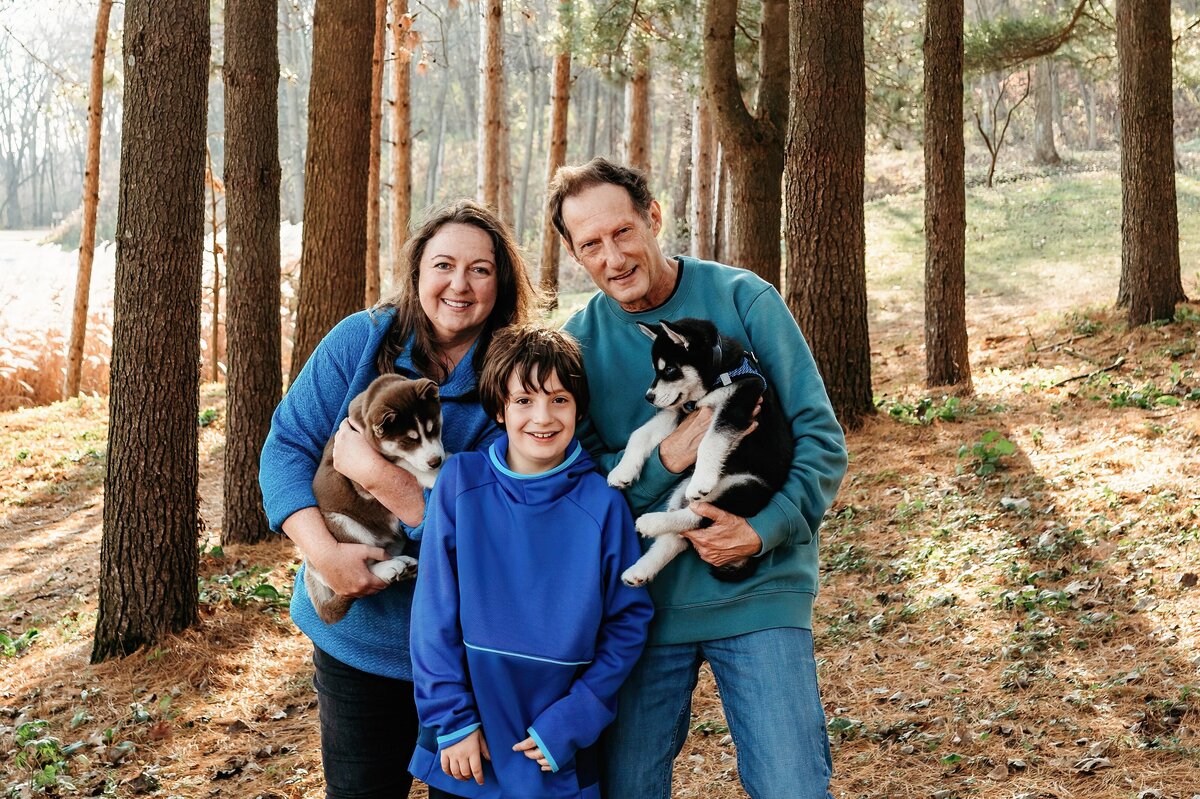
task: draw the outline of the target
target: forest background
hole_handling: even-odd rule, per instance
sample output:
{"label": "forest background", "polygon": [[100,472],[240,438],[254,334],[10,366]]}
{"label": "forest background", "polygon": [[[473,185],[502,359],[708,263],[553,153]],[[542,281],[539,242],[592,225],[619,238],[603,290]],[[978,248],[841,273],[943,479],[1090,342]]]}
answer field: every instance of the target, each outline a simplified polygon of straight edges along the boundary
{"label": "forest background", "polygon": [[[595,290],[586,275],[544,235],[544,186],[556,139],[569,163],[600,154],[643,164],[665,209],[664,248],[745,263],[746,221],[776,247],[775,281],[819,347],[854,367],[828,376],[850,431],[851,474],[823,529],[822,591],[816,625],[838,796],[1156,797],[1200,795],[1200,615],[1199,377],[1196,362],[1200,309],[1176,295],[1150,325],[1133,325],[1117,303],[1131,244],[1121,235],[1133,190],[1122,172],[1123,116],[1118,6],[1103,0],[974,0],[961,5],[960,119],[965,220],[958,287],[935,268],[949,262],[930,223],[929,28],[935,11],[953,3],[865,2],[855,54],[837,3],[465,2],[384,6],[377,153],[348,162],[377,164],[377,227],[357,239],[353,308],[391,290],[398,161],[410,158],[412,212],[463,195],[492,199],[511,222],[543,285],[556,287],[558,321]],[[196,269],[165,259],[161,286],[196,295],[195,308],[168,308],[161,320],[188,320],[190,362],[194,411],[182,432],[199,467],[173,490],[200,499],[195,513],[159,525],[184,532],[168,542],[137,541],[145,565],[182,550],[184,569],[164,566],[129,650],[103,647],[128,620],[104,619],[105,592],[120,597],[139,555],[101,557],[101,539],[155,524],[117,521],[129,475],[114,466],[114,300],[119,293],[115,244],[133,54],[121,52],[132,4],[114,4],[106,26],[94,261],[76,399],[64,399],[88,164],[89,77],[96,6],[79,0],[0,1],[0,575],[0,785],[12,795],[317,796],[321,790],[308,649],[285,615],[296,558],[286,543],[262,538],[256,517],[231,530],[231,488],[247,493],[234,449],[254,451],[254,435],[235,434],[230,354],[231,139],[232,2],[215,1],[176,32],[204,50],[190,62],[206,96],[194,121],[180,104],[177,128],[202,172],[188,198],[195,225],[180,225]],[[763,222],[753,184],[759,161],[726,112],[738,103],[782,139],[783,117],[800,118],[795,93],[772,122],[761,91],[771,71],[762,49],[779,35],[762,21],[784,6],[834,41],[827,63],[862,70],[861,90],[830,83],[829,105],[863,100],[857,138],[859,168],[836,153],[788,151],[788,165],[832,165],[807,200],[828,211],[820,191],[850,185],[858,195],[859,255],[833,259],[832,285],[864,288],[859,361],[837,343],[859,314],[802,317],[802,244],[851,230],[784,197],[782,221]],[[312,1],[275,6],[279,218],[279,389],[289,374],[304,292],[301,276],[322,243],[306,239],[305,170],[310,134],[348,121],[309,107],[317,60]],[[1158,197],[1146,207],[1178,222],[1173,279],[1194,299],[1200,290],[1200,1],[1169,2],[1169,43],[1170,142],[1152,148],[1170,163],[1177,212]],[[698,691],[690,741],[676,768],[677,796],[739,796],[734,746],[707,673]],[[948,348],[956,379],[934,379],[930,353],[941,311],[959,302],[961,337]],[[554,136],[555,60],[566,51],[571,71],[565,128]],[[398,135],[396,64],[408,62],[409,136]],[[501,8],[499,72],[487,70],[489,9]],[[728,61],[721,62],[710,22],[713,9],[730,11]],[[704,75],[732,66],[735,91],[720,96]],[[788,226],[798,218],[827,228],[796,237]],[[328,2],[345,13],[372,4]],[[191,604],[183,624],[163,623]]]}

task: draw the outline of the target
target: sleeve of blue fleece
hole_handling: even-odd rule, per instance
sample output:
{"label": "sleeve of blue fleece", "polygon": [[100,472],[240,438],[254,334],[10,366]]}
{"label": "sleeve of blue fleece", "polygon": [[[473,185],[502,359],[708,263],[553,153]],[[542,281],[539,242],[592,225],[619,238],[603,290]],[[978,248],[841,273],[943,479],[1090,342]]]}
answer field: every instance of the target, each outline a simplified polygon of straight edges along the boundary
{"label": "sleeve of blue fleece", "polygon": [[643,650],[654,609],[645,588],[631,588],[620,581],[620,574],[640,557],[640,550],[629,509],[614,490],[610,510],[605,519],[603,572],[604,614],[592,663],[576,678],[567,696],[550,706],[535,719],[528,730],[555,771],[574,758],[577,751],[594,743],[615,717],[617,693]]}
{"label": "sleeve of blue fleece", "polygon": [[480,726],[480,719],[469,681],[459,613],[459,594],[456,551],[457,543],[454,508],[458,485],[458,458],[451,458],[441,472],[426,512],[420,562],[420,574],[415,586],[410,629],[410,644],[416,705],[422,724],[436,729],[439,746],[451,745]]}
{"label": "sleeve of blue fleece", "polygon": [[259,480],[266,512],[271,528],[280,532],[282,523],[297,510],[317,505],[311,487],[326,443],[335,430],[353,378],[369,338],[369,321],[365,314],[356,314],[342,321],[320,342],[275,411],[270,429],[260,457]]}
{"label": "sleeve of blue fleece", "polygon": [[775,389],[790,427],[794,443],[793,458],[786,482],[764,510],[747,521],[763,541],[762,553],[784,543],[805,544],[812,540],[826,511],[833,501],[847,468],[847,455],[844,436],[809,348],[785,303],[773,288],[767,288],[756,297],[745,316],[744,323],[752,348],[771,386]]}

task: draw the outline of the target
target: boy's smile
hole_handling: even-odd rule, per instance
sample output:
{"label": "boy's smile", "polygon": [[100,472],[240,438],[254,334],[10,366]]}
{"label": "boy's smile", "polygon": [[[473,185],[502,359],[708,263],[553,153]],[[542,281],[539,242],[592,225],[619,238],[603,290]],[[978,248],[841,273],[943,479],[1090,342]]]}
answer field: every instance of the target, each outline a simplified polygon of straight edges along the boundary
{"label": "boy's smile", "polygon": [[519,375],[514,373],[509,378],[504,409],[497,420],[505,426],[509,440],[507,459],[509,468],[521,474],[538,474],[554,468],[563,462],[567,448],[574,436],[577,411],[575,398],[563,386],[556,372],[552,372],[543,383],[535,373],[529,387],[522,385]]}

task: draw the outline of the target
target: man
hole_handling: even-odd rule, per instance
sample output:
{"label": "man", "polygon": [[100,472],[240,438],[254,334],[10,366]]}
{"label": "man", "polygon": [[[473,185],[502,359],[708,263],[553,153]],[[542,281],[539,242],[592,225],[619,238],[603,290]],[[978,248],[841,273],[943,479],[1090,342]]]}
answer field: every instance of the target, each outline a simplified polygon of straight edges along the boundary
{"label": "man", "polygon": [[[843,477],[847,463],[843,436],[809,351],[793,318],[775,289],[748,271],[685,257],[665,258],[657,242],[663,216],[641,173],[598,158],[583,166],[560,168],[549,189],[549,210],[567,249],[602,290],[565,326],[581,343],[593,406],[581,435],[606,472],[615,465],[630,434],[656,411],[643,397],[653,377],[648,340],[635,323],[694,317],[709,319],[756,354],[766,378],[779,396],[795,442],[788,482],[761,513],[744,519],[699,502],[692,508],[714,524],[686,535],[695,547],[672,561],[649,586],[656,610],[648,647],[621,692],[617,720],[607,733],[603,787],[610,799],[670,799],[672,762],[680,752],[689,729],[691,698],[701,662],[707,659],[716,679],[734,742],[743,786],[754,799],[827,798],[831,764],[824,715],[818,692],[811,631],[812,607],[817,588],[817,529]],[[686,469],[694,464],[697,444],[709,421],[708,409],[694,413],[660,445],[626,495],[636,514],[661,508]],[[749,556],[761,559],[755,576],[730,584],[713,579],[706,564],[721,565]]]}

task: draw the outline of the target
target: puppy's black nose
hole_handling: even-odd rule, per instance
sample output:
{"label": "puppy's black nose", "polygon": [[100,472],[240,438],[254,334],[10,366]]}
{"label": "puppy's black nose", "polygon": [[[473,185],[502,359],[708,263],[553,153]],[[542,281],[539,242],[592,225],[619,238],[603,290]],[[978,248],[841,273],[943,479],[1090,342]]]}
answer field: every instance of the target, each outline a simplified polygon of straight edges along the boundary
{"label": "puppy's black nose", "polygon": [[429,458],[427,462],[430,469],[437,468],[442,464],[443,458],[440,456],[434,456],[436,457]]}
{"label": "puppy's black nose", "polygon": [[653,403],[655,395],[652,389],[645,392],[645,399],[649,402]]}

